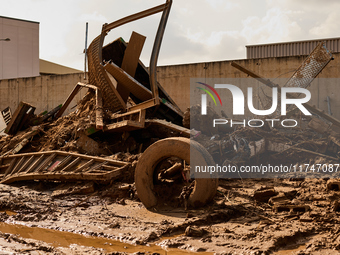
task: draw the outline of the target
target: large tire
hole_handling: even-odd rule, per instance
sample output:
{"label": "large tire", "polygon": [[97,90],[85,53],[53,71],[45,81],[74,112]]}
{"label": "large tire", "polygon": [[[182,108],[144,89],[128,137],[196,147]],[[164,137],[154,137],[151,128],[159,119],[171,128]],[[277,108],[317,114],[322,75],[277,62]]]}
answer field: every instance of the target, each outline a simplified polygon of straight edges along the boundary
{"label": "large tire", "polygon": [[[138,196],[147,209],[156,206],[158,202],[156,196],[153,191],[154,187],[153,179],[154,171],[159,162],[170,157],[177,157],[182,159],[190,165],[190,155],[195,158],[195,163],[199,162],[200,165],[214,165],[214,161],[210,154],[206,151],[204,147],[198,143],[187,138],[177,137],[173,137],[158,141],[147,148],[140,158],[137,164],[135,174],[135,183],[138,195]],[[195,179],[195,186],[188,200],[189,206],[196,207],[202,206],[212,200],[216,193],[218,185],[218,179],[215,179],[208,176],[208,178],[199,178]]]}

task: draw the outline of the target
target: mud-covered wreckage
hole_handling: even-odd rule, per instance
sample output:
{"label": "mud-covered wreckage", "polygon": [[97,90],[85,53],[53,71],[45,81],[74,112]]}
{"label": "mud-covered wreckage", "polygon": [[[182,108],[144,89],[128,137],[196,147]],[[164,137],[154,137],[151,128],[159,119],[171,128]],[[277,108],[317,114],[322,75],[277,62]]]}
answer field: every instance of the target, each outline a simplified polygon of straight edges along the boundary
{"label": "mud-covered wreckage", "polygon": [[[329,161],[338,162],[340,121],[313,106],[305,104],[306,108],[313,113],[312,117],[304,119],[308,125],[304,128],[299,127],[284,136],[275,129],[267,126],[257,129],[244,128],[228,130],[205,130],[201,124],[203,130],[190,130],[190,118],[199,124],[206,121],[205,117],[200,115],[198,106],[194,106],[183,113],[157,80],[157,61],[172,2],[168,0],[163,4],[102,26],[101,34],[94,39],[87,50],[89,73],[88,84],[78,83],[63,104],[50,111],[35,115],[35,107],[24,102],[20,103],[13,116],[7,108],[2,113],[6,120],[5,136],[0,139],[0,183],[6,184],[18,181],[37,180],[62,181],[93,181],[99,183],[109,183],[128,178],[130,182],[134,182],[138,197],[147,208],[153,207],[172,196],[180,203],[186,206],[202,206],[214,199],[218,186],[218,180],[207,173],[207,178],[195,178],[195,171],[190,171],[190,157],[200,158],[201,165],[228,164],[245,164],[257,161],[269,162],[279,157],[291,162],[300,163],[304,160],[321,161],[325,158]],[[103,46],[105,37],[111,30],[130,22],[138,20],[160,12],[162,13],[150,60],[149,68],[145,67],[139,58],[146,38],[134,31],[128,43],[121,38]],[[294,74],[285,86],[297,86],[307,88],[312,81],[331,60],[332,55],[321,42]],[[77,110],[65,116],[61,117],[74,97],[83,87],[89,91],[77,106]],[[268,87],[279,86],[233,61],[232,66],[256,79]],[[287,114],[296,114],[293,109]],[[222,119],[218,114],[209,109],[215,115]]]}

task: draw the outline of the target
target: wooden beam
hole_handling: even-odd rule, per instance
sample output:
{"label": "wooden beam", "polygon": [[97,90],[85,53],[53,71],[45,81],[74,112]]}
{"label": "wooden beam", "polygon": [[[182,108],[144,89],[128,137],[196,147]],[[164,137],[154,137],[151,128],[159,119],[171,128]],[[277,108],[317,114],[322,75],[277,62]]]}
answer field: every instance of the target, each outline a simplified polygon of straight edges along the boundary
{"label": "wooden beam", "polygon": [[[125,51],[123,59],[121,68],[128,74],[132,77],[134,77],[136,72],[137,67],[139,62],[139,58],[146,39],[146,37],[135,32],[132,32],[132,34],[130,38],[130,40]],[[125,103],[126,103],[130,93],[130,90],[123,84],[119,82],[117,86],[117,90],[118,92],[121,96]]]}
{"label": "wooden beam", "polygon": [[234,62],[231,62],[231,66],[236,68],[241,71],[252,77],[271,88],[276,87],[280,87],[279,85],[275,84],[268,79],[265,79],[258,74],[254,72],[249,70],[241,65],[238,64]]}
{"label": "wooden beam", "polygon": [[32,108],[34,109],[36,108],[29,104],[24,102],[20,102],[19,105],[13,115],[11,120],[8,124],[4,132],[10,135],[15,135],[22,123],[22,121],[26,114],[28,110]]}
{"label": "wooden beam", "polygon": [[123,84],[125,88],[127,88],[130,92],[132,94],[136,97],[143,102],[147,100],[152,99],[152,92],[136,80],[130,75],[121,68],[114,63],[110,63],[109,62],[105,63],[104,68],[107,72],[113,76],[117,82]]}
{"label": "wooden beam", "polygon": [[101,90],[98,87],[96,90],[96,129],[101,129],[101,131],[104,127],[103,118],[103,102]]}
{"label": "wooden beam", "polygon": [[81,87],[78,83],[73,90],[64,103],[61,108],[58,112],[55,117],[57,119],[62,116],[62,115],[65,111],[66,109],[69,105],[75,96],[79,91]]}

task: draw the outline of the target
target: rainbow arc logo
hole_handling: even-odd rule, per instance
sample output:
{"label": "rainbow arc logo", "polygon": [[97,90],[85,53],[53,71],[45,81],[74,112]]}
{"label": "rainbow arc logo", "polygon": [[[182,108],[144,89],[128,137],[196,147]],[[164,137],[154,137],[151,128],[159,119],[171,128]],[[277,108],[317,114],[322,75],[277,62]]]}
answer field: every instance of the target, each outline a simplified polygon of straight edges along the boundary
{"label": "rainbow arc logo", "polygon": [[205,86],[207,89],[204,89],[206,88],[196,87],[199,89],[207,93],[213,100],[216,106],[217,106],[217,104],[215,98],[212,93],[208,90],[206,90],[209,89],[218,97],[216,98],[218,98],[221,105],[222,107],[222,102],[220,97],[216,90],[211,86],[207,84],[201,82],[197,82],[197,83]]}

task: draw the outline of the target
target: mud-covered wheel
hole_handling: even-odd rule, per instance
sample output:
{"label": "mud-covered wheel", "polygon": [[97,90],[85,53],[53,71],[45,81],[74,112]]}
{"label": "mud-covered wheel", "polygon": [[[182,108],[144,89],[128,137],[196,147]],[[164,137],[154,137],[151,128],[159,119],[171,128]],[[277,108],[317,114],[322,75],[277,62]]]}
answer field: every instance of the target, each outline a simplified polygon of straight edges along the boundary
{"label": "mud-covered wheel", "polygon": [[[154,172],[157,165],[166,158],[175,157],[185,160],[186,163],[190,164],[190,155],[195,158],[195,163],[199,162],[200,165],[214,165],[214,160],[202,145],[187,138],[178,137],[174,137],[161,140],[153,144],[147,148],[140,158],[137,164],[135,174],[135,183],[138,195],[143,204],[148,208],[156,206],[158,203],[158,199],[154,192]],[[195,207],[202,206],[212,200],[215,195],[218,185],[218,179],[210,178],[197,178],[195,181],[194,187],[188,199],[188,205]]]}

